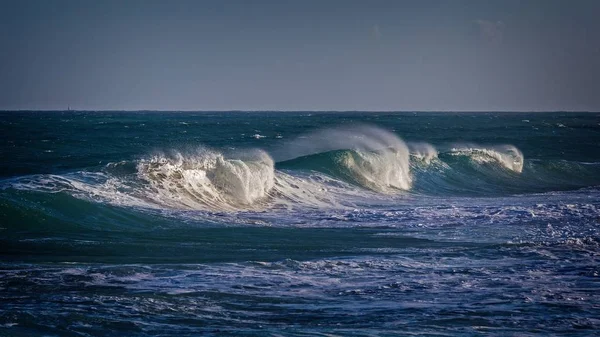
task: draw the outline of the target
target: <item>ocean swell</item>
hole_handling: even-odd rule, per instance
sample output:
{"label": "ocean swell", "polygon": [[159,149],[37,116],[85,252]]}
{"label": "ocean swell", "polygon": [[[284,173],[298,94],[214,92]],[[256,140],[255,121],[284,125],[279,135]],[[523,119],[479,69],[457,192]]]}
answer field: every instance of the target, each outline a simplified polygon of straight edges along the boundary
{"label": "ocean swell", "polygon": [[61,174],[24,176],[2,182],[2,187],[47,193],[65,193],[80,198],[117,205],[159,209],[221,211],[260,210],[270,208],[325,208],[354,207],[371,203],[394,203],[397,197],[412,195],[490,196],[546,192],[575,189],[599,184],[600,165],[559,160],[525,160],[520,150],[513,145],[491,145],[483,146],[471,144],[435,147],[429,143],[417,142],[405,143],[393,133],[377,128],[363,125],[353,127],[326,129],[304,135],[286,143],[268,153],[260,149],[250,150],[221,151],[200,146],[190,150],[170,150],[148,154],[137,159],[110,163],[100,168],[92,168]]}

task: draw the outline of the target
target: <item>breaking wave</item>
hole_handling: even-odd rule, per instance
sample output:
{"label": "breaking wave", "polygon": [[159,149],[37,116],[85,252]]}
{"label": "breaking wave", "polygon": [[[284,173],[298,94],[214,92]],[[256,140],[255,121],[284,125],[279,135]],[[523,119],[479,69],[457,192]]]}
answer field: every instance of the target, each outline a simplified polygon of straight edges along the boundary
{"label": "breaking wave", "polygon": [[506,169],[510,170],[517,173],[521,173],[523,169],[524,159],[523,155],[519,149],[511,145],[504,145],[489,147],[481,147],[474,145],[468,145],[464,146],[458,146],[451,149],[447,154],[453,156],[465,157],[474,162],[480,164],[486,164],[490,163],[500,165]]}
{"label": "breaking wave", "polygon": [[542,160],[525,160],[520,150],[512,145],[481,146],[472,144],[437,148],[427,143],[405,143],[393,133],[370,126],[358,126],[317,131],[295,139],[268,153],[258,149],[233,152],[226,152],[200,147],[192,150],[157,152],[136,160],[111,163],[99,169],[90,169],[58,175],[39,175],[22,177],[2,182],[2,187],[53,193],[67,193],[76,197],[119,205],[166,209],[184,209],[215,211],[259,210],[267,208],[326,207],[353,207],[358,203],[366,203],[384,200],[393,201],[395,197],[414,194],[433,195],[499,195],[546,192],[573,189],[599,184],[600,164]]}
{"label": "breaking wave", "polygon": [[409,190],[413,182],[409,172],[408,161],[404,153],[392,148],[375,151],[345,150],[337,150],[305,156],[278,163],[279,168],[289,169],[312,170],[324,173],[358,186],[374,191],[388,194],[400,190]]}
{"label": "breaking wave", "polygon": [[226,155],[220,152],[199,147],[196,151],[160,153],[135,161],[125,161],[106,165],[102,170],[95,172],[78,172],[62,175],[44,175],[22,178],[12,183],[12,188],[53,192],[68,192],[78,197],[84,197],[120,205],[158,208],[214,210],[230,211],[255,207],[267,198],[275,183],[273,161],[268,154],[260,150],[253,150],[237,155]]}
{"label": "breaking wave", "polygon": [[176,151],[170,155],[160,154],[139,161],[137,165],[137,174],[140,179],[148,183],[149,192],[147,196],[159,203],[170,205],[175,207],[183,205],[192,208],[208,205],[212,208],[236,208],[250,205],[266,197],[274,185],[274,164],[270,156],[263,151],[255,150],[236,158],[227,158],[221,153],[205,149],[199,149],[195,153],[185,154]]}
{"label": "breaking wave", "polygon": [[409,163],[409,150],[406,144],[397,136],[387,131],[377,128],[363,125],[359,126],[322,130],[297,139],[277,151],[279,159],[278,166],[283,168],[298,169],[307,169],[322,172],[367,189],[383,193],[393,193],[399,190],[409,190],[412,185]]}

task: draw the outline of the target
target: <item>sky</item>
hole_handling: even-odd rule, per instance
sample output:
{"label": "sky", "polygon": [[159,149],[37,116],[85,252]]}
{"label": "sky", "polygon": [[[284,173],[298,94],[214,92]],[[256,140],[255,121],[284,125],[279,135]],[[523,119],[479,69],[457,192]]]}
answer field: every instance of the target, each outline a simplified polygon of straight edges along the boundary
{"label": "sky", "polygon": [[117,0],[0,0],[0,109],[78,110],[282,110],[441,111],[600,111],[600,0],[362,0],[217,0]]}

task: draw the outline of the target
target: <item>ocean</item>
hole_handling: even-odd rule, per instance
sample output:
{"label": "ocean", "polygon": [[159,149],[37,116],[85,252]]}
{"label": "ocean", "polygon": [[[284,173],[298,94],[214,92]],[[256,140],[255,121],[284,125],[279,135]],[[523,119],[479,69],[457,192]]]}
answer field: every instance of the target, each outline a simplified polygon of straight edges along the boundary
{"label": "ocean", "polygon": [[5,112],[0,112],[0,336],[310,336],[592,336],[600,331],[600,113],[310,112],[76,112]]}

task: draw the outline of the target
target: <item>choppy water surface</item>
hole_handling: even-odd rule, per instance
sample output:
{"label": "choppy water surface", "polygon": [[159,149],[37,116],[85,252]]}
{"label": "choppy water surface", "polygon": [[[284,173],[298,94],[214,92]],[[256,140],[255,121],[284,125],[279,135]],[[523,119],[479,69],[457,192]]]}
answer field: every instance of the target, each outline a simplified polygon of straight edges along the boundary
{"label": "choppy water surface", "polygon": [[271,113],[62,112],[2,112],[0,122],[2,134],[0,173],[0,335],[22,336],[321,335],[519,335],[557,335],[592,336],[600,327],[600,115],[593,113]]}

